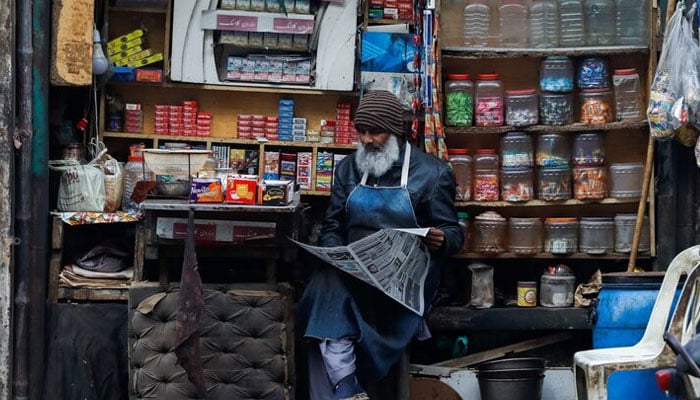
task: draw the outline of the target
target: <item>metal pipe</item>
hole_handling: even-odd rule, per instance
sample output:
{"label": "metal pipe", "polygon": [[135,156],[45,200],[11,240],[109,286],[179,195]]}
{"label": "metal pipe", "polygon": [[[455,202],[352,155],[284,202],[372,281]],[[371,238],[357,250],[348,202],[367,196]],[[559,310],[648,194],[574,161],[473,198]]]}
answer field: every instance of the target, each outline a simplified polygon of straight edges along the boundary
{"label": "metal pipe", "polygon": [[32,240],[32,235],[30,223],[31,219],[32,184],[31,179],[31,149],[33,112],[32,107],[32,91],[33,81],[32,72],[33,54],[32,31],[32,1],[18,1],[17,6],[17,94],[18,112],[17,131],[15,137],[15,144],[18,148],[17,158],[16,213],[15,222],[19,239],[16,252],[15,275],[16,281],[14,302],[15,306],[13,393],[14,399],[21,400],[27,399],[29,383],[28,372],[29,285],[29,268],[30,256],[29,246]]}

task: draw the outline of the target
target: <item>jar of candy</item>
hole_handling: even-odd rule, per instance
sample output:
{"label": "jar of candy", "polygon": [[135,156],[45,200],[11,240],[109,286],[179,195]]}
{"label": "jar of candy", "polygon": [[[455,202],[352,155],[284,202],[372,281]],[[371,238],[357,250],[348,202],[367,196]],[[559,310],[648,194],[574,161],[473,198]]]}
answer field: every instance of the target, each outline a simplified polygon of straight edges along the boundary
{"label": "jar of candy", "polygon": [[613,106],[612,91],[609,89],[584,89],[579,92],[580,116],[580,122],[590,124],[602,124],[612,122],[614,117],[612,104]]}
{"label": "jar of candy", "polygon": [[605,137],[603,132],[592,132],[588,133],[582,133],[575,135],[573,147],[573,162],[577,165],[602,165],[605,161]]}
{"label": "jar of candy", "polygon": [[509,219],[508,240],[508,246],[509,252],[519,255],[528,255],[540,253],[542,249],[542,221],[538,218],[516,218],[514,217]]}
{"label": "jar of candy", "polygon": [[523,168],[503,168],[501,171],[501,199],[510,202],[520,202],[529,201],[534,198],[533,179],[533,170],[529,167],[525,167]]}
{"label": "jar of candy", "polygon": [[474,111],[474,87],[469,74],[448,74],[445,86],[446,109],[445,110],[446,125],[451,126],[472,126],[472,122]]}
{"label": "jar of candy", "polygon": [[571,92],[574,88],[574,69],[572,60],[566,56],[548,56],[541,62],[540,73],[540,87],[542,91],[559,92]]}
{"label": "jar of candy", "polygon": [[476,126],[499,126],[503,125],[504,119],[503,86],[498,74],[478,74],[478,79],[476,83],[476,105],[475,118]]}
{"label": "jar of candy", "polygon": [[499,158],[494,149],[478,149],[474,159],[475,168],[474,173],[474,200],[479,201],[498,201],[499,197]]}
{"label": "jar of candy", "polygon": [[472,177],[472,160],[468,149],[449,149],[448,151],[449,161],[453,171],[456,185],[456,193],[455,200],[460,201],[471,201]]}
{"label": "jar of candy", "polygon": [[599,165],[578,165],[573,168],[573,183],[574,195],[577,200],[599,200],[607,197],[608,184],[607,167]]}
{"label": "jar of candy", "polygon": [[582,217],[580,221],[580,236],[579,245],[580,251],[590,254],[597,255],[609,253],[613,251],[614,239],[614,223],[612,218],[606,217]]}
{"label": "jar of candy", "polygon": [[534,162],[533,157],[533,146],[531,138],[529,135],[523,132],[508,132],[501,139],[500,145],[502,166],[506,168],[521,167],[532,167]]}
{"label": "jar of candy", "polygon": [[564,265],[549,266],[541,276],[540,283],[540,292],[539,296],[540,304],[544,307],[569,307],[573,306],[574,300],[575,284],[576,280],[574,275],[570,268]]}
{"label": "jar of candy", "polygon": [[542,92],[540,96],[540,123],[544,125],[563,125],[572,124],[574,120],[574,97],[572,93]]}
{"label": "jar of candy", "polygon": [[547,201],[562,200],[566,200],[571,198],[571,168],[567,166],[562,167],[548,168],[539,168],[538,173],[539,174],[538,187],[539,199]]}
{"label": "jar of candy", "polygon": [[473,245],[474,251],[483,254],[498,254],[506,251],[507,233],[507,223],[506,219],[496,212],[490,211],[479,214],[474,220],[474,236]]}
{"label": "jar of candy", "polygon": [[506,124],[518,127],[537,124],[539,116],[539,107],[538,96],[535,89],[527,89],[525,90],[515,90],[505,91],[505,105],[506,113],[505,120]]}
{"label": "jar of candy", "polygon": [[570,254],[575,253],[578,249],[578,238],[579,224],[576,218],[547,218],[545,221],[545,231],[544,250],[553,254]]}
{"label": "jar of candy", "polygon": [[608,88],[610,84],[609,65],[607,58],[601,57],[588,57],[581,60],[577,73],[577,84],[579,89],[595,89]]}
{"label": "jar of candy", "polygon": [[612,80],[614,90],[615,98],[616,119],[620,121],[625,120],[642,120],[642,97],[640,79],[636,69],[632,68],[630,69],[618,69],[614,70]]}
{"label": "jar of candy", "polygon": [[569,144],[568,137],[562,134],[555,134],[543,134],[538,137],[536,160],[537,165],[541,167],[549,167],[568,166],[571,156],[571,148]]}

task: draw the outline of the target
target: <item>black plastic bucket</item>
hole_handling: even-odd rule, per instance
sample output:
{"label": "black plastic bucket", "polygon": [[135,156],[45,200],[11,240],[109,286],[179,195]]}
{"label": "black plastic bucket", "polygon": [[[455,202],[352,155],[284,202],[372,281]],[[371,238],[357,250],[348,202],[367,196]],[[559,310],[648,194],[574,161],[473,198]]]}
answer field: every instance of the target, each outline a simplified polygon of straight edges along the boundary
{"label": "black plastic bucket", "polygon": [[545,368],[543,359],[531,358],[527,359],[509,359],[490,362],[479,365],[477,376],[481,396],[481,400],[540,400],[542,396],[542,388]]}

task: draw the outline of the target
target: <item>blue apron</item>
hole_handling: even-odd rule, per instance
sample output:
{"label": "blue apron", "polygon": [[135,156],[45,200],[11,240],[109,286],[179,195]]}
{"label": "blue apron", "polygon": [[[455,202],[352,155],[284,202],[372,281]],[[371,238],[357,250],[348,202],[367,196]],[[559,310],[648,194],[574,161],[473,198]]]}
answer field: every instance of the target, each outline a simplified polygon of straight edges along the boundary
{"label": "blue apron", "polygon": [[[364,382],[375,382],[386,376],[389,370],[399,359],[403,352],[423,326],[424,321],[422,317],[414,313],[373,287],[334,268],[329,267],[319,269],[312,278],[299,304],[302,327],[306,324],[305,338],[334,339],[351,338],[356,341],[355,348],[357,359],[357,373]],[[407,187],[411,146],[406,144],[401,176],[401,185],[394,187],[367,186],[367,173],[363,175],[361,182],[348,196],[346,206],[348,238],[351,242],[384,228],[413,228],[418,226]],[[436,282],[426,286],[425,300],[431,299],[440,274],[432,266],[427,281]]]}

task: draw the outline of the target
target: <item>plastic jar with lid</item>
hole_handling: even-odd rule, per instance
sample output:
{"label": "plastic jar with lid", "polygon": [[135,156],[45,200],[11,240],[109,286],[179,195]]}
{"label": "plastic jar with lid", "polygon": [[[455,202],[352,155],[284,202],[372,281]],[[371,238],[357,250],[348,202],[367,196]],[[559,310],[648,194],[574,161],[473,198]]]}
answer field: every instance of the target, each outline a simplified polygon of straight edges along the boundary
{"label": "plastic jar with lid", "polygon": [[[630,253],[632,248],[633,238],[637,218],[636,214],[619,214],[614,217],[615,231],[615,236],[614,251],[618,253]],[[650,235],[649,218],[648,216],[644,216],[638,248],[638,253],[646,253],[650,251]]]}
{"label": "plastic jar with lid", "polygon": [[127,162],[124,167],[124,190],[122,200],[122,208],[127,211],[130,210],[135,210],[139,208],[138,204],[131,200],[131,196],[138,181],[148,181],[153,180],[153,176],[152,172],[144,161],[143,157],[133,156],[129,156]]}
{"label": "plastic jar with lid", "polygon": [[460,201],[471,201],[472,179],[472,158],[469,154],[468,149],[448,149],[449,161],[453,171],[456,185],[456,193],[455,200]]}
{"label": "plastic jar with lid", "polygon": [[571,146],[570,148],[568,137],[562,134],[558,134],[544,134],[539,136],[538,140],[536,158],[536,164],[541,167],[556,167],[569,165],[571,157]]}
{"label": "plastic jar with lid", "polygon": [[478,74],[478,79],[476,83],[476,99],[475,120],[476,126],[503,126],[504,120],[503,86],[499,78],[499,74]]}
{"label": "plastic jar with lid", "polygon": [[588,133],[582,133],[575,135],[573,145],[572,158],[575,165],[602,165],[605,161],[605,134],[602,132],[592,132]]}
{"label": "plastic jar with lid", "polygon": [[549,266],[540,277],[540,290],[539,297],[540,305],[544,307],[571,307],[574,303],[574,296],[576,279],[570,268],[564,265]]}
{"label": "plastic jar with lid", "polygon": [[610,83],[609,66],[608,58],[603,57],[586,57],[581,60],[577,72],[577,85],[579,89],[592,89],[609,88]]}
{"label": "plastic jar with lid", "polygon": [[[615,6],[613,0],[584,0],[584,12],[586,35],[586,44],[590,46],[604,46],[613,44],[615,40]],[[643,21],[638,22],[643,24]]]}
{"label": "plastic jar with lid", "polygon": [[528,15],[528,43],[530,48],[551,48],[559,46],[559,17],[557,0],[532,0],[529,6]]}
{"label": "plastic jar with lid", "polygon": [[502,137],[500,143],[501,158],[502,166],[507,168],[516,167],[532,167],[534,163],[533,156],[533,146],[531,137],[527,133],[521,132],[509,132]]}
{"label": "plastic jar with lid", "polygon": [[542,222],[540,218],[510,218],[508,222],[508,249],[510,253],[521,255],[530,255],[539,253],[542,249]]}
{"label": "plastic jar with lid", "polygon": [[607,167],[599,165],[576,165],[573,169],[573,187],[575,200],[598,200],[603,199],[607,196],[608,188],[608,184]]}
{"label": "plastic jar with lid", "polygon": [[597,255],[609,253],[613,251],[614,241],[614,223],[612,218],[606,217],[582,217],[580,220],[580,234],[579,247],[580,251],[588,254]]}
{"label": "plastic jar with lid", "polygon": [[614,90],[616,117],[617,121],[628,120],[642,120],[642,90],[639,75],[634,67],[629,69],[616,69],[613,73],[612,82]]}
{"label": "plastic jar with lid", "polygon": [[474,159],[474,173],[473,182],[474,180],[473,190],[474,200],[479,201],[498,201],[500,192],[499,189],[499,158],[494,149],[478,149]]}
{"label": "plastic jar with lid", "polygon": [[460,252],[465,253],[469,252],[471,239],[470,227],[469,220],[469,216],[467,212],[458,212],[458,222],[463,234],[463,244],[462,248]]}
{"label": "plastic jar with lid", "polygon": [[463,126],[465,127],[472,126],[472,122],[474,113],[474,87],[469,74],[448,74],[445,86],[445,123],[449,126]]}
{"label": "plastic jar with lid", "polygon": [[577,252],[578,248],[578,243],[579,223],[576,218],[547,218],[545,221],[545,230],[544,251],[554,254],[571,254]]}
{"label": "plastic jar with lid", "polygon": [[474,218],[473,245],[474,251],[483,254],[499,254],[506,251],[507,235],[507,220],[499,214],[493,211],[489,211],[480,214]]}
{"label": "plastic jar with lid", "polygon": [[539,105],[538,96],[535,89],[527,89],[525,90],[513,90],[505,91],[505,121],[507,125],[511,125],[517,127],[533,125],[538,124],[539,114]]}
{"label": "plastic jar with lid", "polygon": [[529,167],[525,167],[523,168],[503,168],[501,171],[501,199],[510,202],[523,202],[532,200],[534,198],[533,179],[533,170]]}
{"label": "plastic jar with lid", "polygon": [[539,168],[538,173],[539,177],[538,182],[538,198],[547,201],[564,200],[571,199],[571,168],[567,166],[562,167],[548,168]]}
{"label": "plastic jar with lid", "polygon": [[588,124],[602,124],[614,121],[613,104],[613,95],[611,89],[584,89],[579,92],[580,116],[580,122]]}
{"label": "plastic jar with lid", "polygon": [[540,71],[540,87],[542,91],[559,92],[571,92],[574,88],[574,69],[572,60],[566,56],[548,56],[541,62]]}
{"label": "plastic jar with lid", "polygon": [[639,198],[641,194],[644,172],[644,167],[643,163],[615,163],[609,165],[610,189],[610,197],[617,198]]}
{"label": "plastic jar with lid", "polygon": [[572,124],[574,120],[574,97],[573,93],[542,92],[540,96],[540,123],[544,125],[565,125]]}

